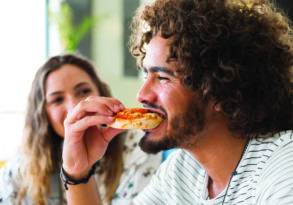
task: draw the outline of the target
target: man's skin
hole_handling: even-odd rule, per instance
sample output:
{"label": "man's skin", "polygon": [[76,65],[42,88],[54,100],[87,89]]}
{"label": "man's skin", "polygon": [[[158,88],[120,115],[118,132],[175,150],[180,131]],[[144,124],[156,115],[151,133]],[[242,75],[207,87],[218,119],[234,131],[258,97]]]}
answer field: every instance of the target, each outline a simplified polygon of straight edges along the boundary
{"label": "man's skin", "polygon": [[[123,109],[122,103],[115,99],[96,97],[90,97],[76,106],[71,113],[69,113],[64,123],[65,129],[65,136],[63,154],[63,166],[67,173],[75,178],[80,178],[86,175],[95,161],[101,159],[107,147],[109,141],[121,131],[111,128],[104,128],[96,125],[108,124],[113,122],[113,114]],[[198,94],[188,89],[182,85],[179,77],[176,72],[176,60],[172,61],[167,61],[171,39],[164,39],[158,34],[151,39],[146,49],[146,55],[143,61],[143,70],[145,73],[145,81],[140,90],[137,100],[143,104],[153,104],[164,109],[166,119],[157,128],[148,131],[151,132],[146,136],[148,141],[155,141],[167,136],[172,136],[173,129],[171,123],[172,119],[183,111],[187,112],[188,106],[198,99]],[[209,175],[209,182],[208,189],[210,198],[214,198],[225,189],[230,179],[231,174],[237,165],[246,143],[246,140],[230,132],[227,125],[227,120],[221,111],[221,105],[209,102],[204,111],[205,125],[202,131],[194,134],[188,143],[183,143],[180,147],[190,152],[202,165]],[[94,180],[91,179],[89,183],[81,185],[69,186],[69,190],[66,191],[68,203],[72,205],[78,205],[82,204],[93,205],[101,204]],[[154,111],[161,112],[159,109],[153,108]]]}

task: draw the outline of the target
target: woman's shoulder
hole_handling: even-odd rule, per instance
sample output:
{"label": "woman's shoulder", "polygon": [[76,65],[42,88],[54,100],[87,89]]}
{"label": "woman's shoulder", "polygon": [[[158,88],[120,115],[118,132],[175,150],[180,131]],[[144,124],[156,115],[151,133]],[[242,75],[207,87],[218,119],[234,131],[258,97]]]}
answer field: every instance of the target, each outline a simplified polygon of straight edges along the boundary
{"label": "woman's shoulder", "polygon": [[139,142],[142,137],[143,137],[144,133],[143,131],[137,130],[131,130],[126,133],[124,146],[123,153],[124,167],[138,166],[139,165],[146,164],[152,165],[156,168],[159,166],[162,161],[162,153],[160,152],[156,154],[150,154],[143,152],[139,146]]}
{"label": "woman's shoulder", "polygon": [[17,155],[8,160],[7,159],[6,165],[2,168],[0,170],[1,182],[2,180],[3,179],[13,179],[21,177],[21,168],[23,161],[23,160],[20,154],[17,154]]}
{"label": "woman's shoulder", "polygon": [[2,168],[0,170],[0,198],[2,201],[0,203],[9,204],[14,197],[15,199],[15,193],[16,193],[21,181],[21,165],[22,159],[21,155],[17,155],[10,160],[8,160],[7,164]]}
{"label": "woman's shoulder", "polygon": [[138,144],[141,138],[144,136],[144,132],[140,130],[130,130],[125,133],[125,142],[124,144],[127,149],[131,150],[137,147]]}
{"label": "woman's shoulder", "polygon": [[145,188],[154,174],[156,172],[162,161],[162,153],[152,154],[148,154],[142,151],[139,146],[139,140],[143,137],[144,133],[138,130],[128,131],[125,136],[125,139],[123,155],[123,165],[124,167],[119,186],[116,191],[115,196],[112,202],[113,205],[124,204],[129,204],[135,196]]}

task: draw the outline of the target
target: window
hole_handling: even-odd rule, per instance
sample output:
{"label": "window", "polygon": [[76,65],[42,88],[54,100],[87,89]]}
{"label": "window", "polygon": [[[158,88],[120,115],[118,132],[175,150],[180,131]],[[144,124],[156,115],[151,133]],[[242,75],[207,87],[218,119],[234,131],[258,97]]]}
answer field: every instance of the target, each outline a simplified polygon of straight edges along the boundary
{"label": "window", "polygon": [[0,160],[7,159],[14,154],[21,140],[23,128],[24,113],[26,108],[27,97],[31,84],[35,72],[44,61],[46,57],[46,0],[31,0],[21,1],[11,0],[1,2],[0,11],[0,22],[1,28],[0,43],[1,47],[0,52],[1,59],[0,64],[0,91],[1,95],[0,106],[0,126],[1,130],[0,143]]}

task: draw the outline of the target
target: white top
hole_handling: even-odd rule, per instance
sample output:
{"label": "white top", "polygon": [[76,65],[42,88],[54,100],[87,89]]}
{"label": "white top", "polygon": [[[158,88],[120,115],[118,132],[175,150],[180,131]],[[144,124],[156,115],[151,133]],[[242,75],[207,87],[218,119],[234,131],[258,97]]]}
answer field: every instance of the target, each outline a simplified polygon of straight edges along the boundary
{"label": "white top", "polygon": [[[157,170],[160,165],[162,161],[162,154],[160,153],[155,155],[151,154],[147,154],[142,151],[138,146],[139,140],[144,133],[142,132],[129,132],[125,140],[125,149],[123,153],[124,170],[121,177],[120,182],[113,199],[110,205],[126,205],[130,204],[134,197],[138,195],[139,192],[143,190]],[[103,176],[97,175],[97,180],[100,187],[99,191],[102,197],[105,196],[105,188],[98,178],[102,179]],[[105,199],[103,204],[105,205]]]}
{"label": "white top", "polygon": [[[156,155],[149,155],[141,151],[141,150],[138,146],[138,142],[144,132],[136,131],[138,132],[128,132],[128,133],[125,139],[125,145],[123,153],[124,170],[121,177],[120,182],[111,205],[128,205],[133,198],[145,187],[159,166],[162,160],[162,154],[160,153]],[[12,162],[8,164],[6,168],[0,170],[0,205],[15,205],[15,200],[16,194],[19,190],[19,186],[21,181],[21,176],[19,171],[20,165],[20,156]],[[67,204],[66,201],[63,187],[60,182],[59,172],[51,176],[51,187],[52,193],[48,197],[48,205],[63,205]],[[99,189],[102,198],[104,198],[105,190],[103,183],[98,179],[104,177],[97,174],[95,179],[98,181]],[[27,197],[22,205],[33,205]],[[59,203],[61,199],[63,203]]]}
{"label": "white top", "polygon": [[[224,204],[239,205],[293,205],[293,131],[285,131],[277,134],[268,138],[251,139],[237,169],[237,174],[233,176],[227,192]],[[139,205],[159,205],[163,204],[170,205],[190,205],[222,205],[227,188],[214,199],[209,199],[207,190],[208,176],[206,172],[199,163],[192,155],[183,150],[178,150],[169,157],[162,165],[145,190],[134,199],[134,204]]]}

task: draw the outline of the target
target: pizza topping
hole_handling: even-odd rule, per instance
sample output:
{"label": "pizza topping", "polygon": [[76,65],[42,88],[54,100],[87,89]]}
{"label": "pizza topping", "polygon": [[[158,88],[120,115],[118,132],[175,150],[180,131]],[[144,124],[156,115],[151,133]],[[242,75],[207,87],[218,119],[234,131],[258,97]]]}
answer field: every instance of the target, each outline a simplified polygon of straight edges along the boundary
{"label": "pizza topping", "polygon": [[109,126],[113,128],[124,129],[152,129],[156,127],[161,123],[164,118],[163,118],[162,114],[156,112],[148,109],[140,108],[128,108],[124,110],[117,113],[114,117],[115,117],[115,121],[111,124]]}
{"label": "pizza topping", "polygon": [[146,109],[140,108],[128,108],[130,109],[126,109],[117,113],[115,117],[117,118],[124,119],[131,119],[129,120],[136,118],[140,118],[144,116],[144,114],[149,113],[150,113],[152,112]]}

